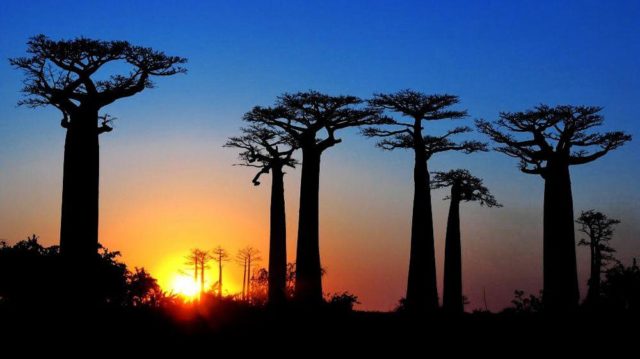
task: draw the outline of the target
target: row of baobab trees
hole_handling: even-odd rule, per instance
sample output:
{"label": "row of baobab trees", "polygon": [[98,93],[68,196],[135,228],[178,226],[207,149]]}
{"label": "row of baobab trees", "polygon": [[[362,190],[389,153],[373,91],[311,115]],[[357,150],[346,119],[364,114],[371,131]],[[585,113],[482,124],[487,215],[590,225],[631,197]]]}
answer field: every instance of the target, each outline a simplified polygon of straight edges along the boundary
{"label": "row of baobab trees", "polygon": [[[217,263],[218,269],[218,280],[212,287],[213,291],[218,297],[222,297],[224,292],[223,279],[223,269],[224,263],[230,261],[231,257],[227,250],[220,246],[218,246],[209,251],[196,248],[192,249],[186,257],[185,265],[193,270],[193,277],[194,283],[199,284],[199,291],[201,296],[205,291],[205,271],[209,268],[208,263],[213,262]],[[251,271],[257,267],[257,263],[261,261],[260,251],[250,246],[248,246],[238,251],[235,257],[235,261],[243,267],[243,277],[241,297],[242,300],[250,300],[252,291],[251,285],[255,280],[255,273]]]}
{"label": "row of baobab trees", "polygon": [[[348,128],[360,128],[363,135],[379,139],[378,146],[384,150],[406,149],[414,155],[414,178],[409,267],[405,303],[408,311],[432,312],[438,309],[431,193],[433,187],[451,186],[451,207],[446,238],[444,304],[456,312],[462,307],[459,218],[459,202],[477,201],[488,206],[499,205],[479,180],[463,169],[436,174],[432,180],[428,165],[432,156],[449,151],[468,153],[490,150],[486,142],[457,140],[455,136],[471,132],[471,126],[453,127],[443,133],[433,133],[429,123],[466,118],[467,111],[454,108],[461,101],[456,95],[426,94],[412,90],[403,90],[395,93],[377,94],[367,101],[354,96],[334,96],[313,91],[282,94],[271,107],[257,106],[245,114],[242,135],[230,138],[226,146],[240,149],[242,164],[259,168],[253,182],[258,185],[261,174],[271,173],[272,182],[269,261],[269,302],[276,306],[285,302],[286,243],[283,175],[285,167],[301,166],[301,174],[294,299],[303,305],[314,306],[323,302],[318,227],[319,180],[322,153],[341,142],[338,132]],[[102,108],[120,99],[132,96],[153,86],[152,78],[185,73],[186,59],[121,41],[102,41],[83,38],[56,41],[39,34],[28,41],[28,56],[10,59],[11,64],[25,73],[22,104],[31,107],[51,105],[59,109],[63,116],[61,126],[66,129],[60,242],[61,252],[72,268],[89,267],[98,250],[99,135],[112,131],[110,116],[100,113]],[[544,301],[546,310],[558,312],[574,310],[579,302],[570,166],[585,164],[598,159],[631,139],[630,135],[619,131],[600,133],[593,130],[604,122],[599,107],[538,105],[530,110],[500,113],[495,121],[476,120],[475,127],[495,144],[492,149],[518,160],[521,172],[540,176],[545,184],[543,234]],[[96,75],[103,65],[120,62],[130,67],[130,72],[98,80]],[[301,152],[301,162],[294,158],[294,152]],[[90,277],[90,270],[81,273]]]}

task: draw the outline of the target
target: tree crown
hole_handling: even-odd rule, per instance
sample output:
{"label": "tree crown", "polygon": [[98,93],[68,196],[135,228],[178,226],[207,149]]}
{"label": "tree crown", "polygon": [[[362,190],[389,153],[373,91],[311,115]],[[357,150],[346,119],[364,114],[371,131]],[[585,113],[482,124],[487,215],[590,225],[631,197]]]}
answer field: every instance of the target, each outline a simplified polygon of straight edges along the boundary
{"label": "tree crown", "polygon": [[445,199],[452,199],[454,191],[458,200],[463,201],[474,201],[479,202],[481,206],[494,207],[503,207],[501,205],[484,185],[482,179],[474,176],[467,170],[463,169],[458,169],[445,172],[435,172],[431,185],[432,189],[448,187],[452,187],[452,196],[445,197]]}
{"label": "tree crown", "polygon": [[244,135],[232,137],[225,143],[224,147],[237,148],[241,150],[239,157],[240,161],[239,165],[244,166],[259,168],[260,170],[255,176],[252,181],[256,186],[260,184],[259,177],[263,174],[267,174],[271,169],[276,168],[281,170],[284,165],[293,168],[299,163],[291,156],[297,148],[296,142],[284,132],[276,128],[271,128],[261,125],[252,125],[252,126],[240,129]]}
{"label": "tree crown", "polygon": [[616,251],[607,244],[613,237],[615,225],[621,223],[619,220],[610,218],[601,212],[593,210],[588,210],[586,211],[582,211],[576,222],[581,225],[579,231],[587,235],[587,238],[582,238],[577,245],[588,246],[592,246],[598,248],[601,253],[608,253],[601,259],[608,260],[614,259],[610,254]]}
{"label": "tree crown", "polygon": [[[467,116],[467,111],[463,111],[449,110],[448,108],[453,105],[458,104],[460,100],[458,96],[446,94],[435,94],[429,95],[409,89],[405,89],[391,94],[374,94],[374,98],[368,101],[371,106],[384,110],[400,113],[401,115],[410,117],[417,121],[426,120],[435,120],[463,118]],[[415,123],[403,123],[397,120],[393,120],[393,124],[413,127]]]}
{"label": "tree crown", "polygon": [[422,135],[422,121],[463,118],[467,116],[467,111],[448,110],[448,107],[459,103],[459,97],[454,95],[442,94],[427,95],[416,91],[407,89],[391,94],[375,94],[373,99],[368,101],[371,106],[382,111],[390,111],[399,113],[404,116],[411,117],[414,122],[405,122],[401,120],[388,118],[385,125],[389,125],[392,129],[380,127],[367,127],[361,133],[367,137],[377,137],[382,138],[376,145],[384,150],[405,149],[412,149],[424,147],[425,155],[429,158],[436,153],[448,151],[461,151],[465,153],[470,153],[478,151],[486,151],[486,144],[478,141],[470,141],[454,142],[451,137],[459,134],[471,132],[471,128],[465,126],[457,127],[440,136]]}
{"label": "tree crown", "polygon": [[[369,107],[361,107],[362,100],[354,96],[333,96],[314,91],[306,92],[286,93],[278,97],[276,104],[272,107],[263,107],[257,106],[243,116],[248,123],[262,125],[284,131],[295,143],[297,147],[306,148],[313,148],[322,151],[342,141],[335,137],[335,131],[346,128],[387,123],[388,119],[381,115],[380,110]],[[326,132],[323,137],[322,132]]]}
{"label": "tree crown", "polygon": [[[97,109],[109,104],[120,98],[131,96],[147,88],[154,87],[150,76],[167,76],[187,72],[181,65],[187,62],[185,58],[174,56],[168,56],[163,53],[147,47],[135,46],[125,41],[101,41],[81,37],[71,40],[52,40],[44,35],[36,35],[27,42],[28,57],[17,57],[9,60],[11,65],[23,71],[26,75],[22,92],[26,95],[18,104],[33,107],[52,105],[61,110],[65,116],[72,115],[81,107],[89,107]],[[118,74],[111,75],[105,79],[93,79],[104,65],[117,62],[127,65],[131,69],[127,75]]]}
{"label": "tree crown", "polygon": [[540,105],[532,109],[522,112],[503,112],[499,114],[499,119],[492,123],[484,120],[475,121],[478,129],[500,145],[495,150],[520,160],[520,170],[525,173],[545,175],[550,161],[565,163],[569,165],[576,165],[591,162],[601,157],[631,140],[631,136],[621,131],[598,133],[589,132],[592,128],[600,126],[603,122],[603,118],[599,113],[602,108],[589,106],[573,106],[565,105],[553,107],[545,105]]}

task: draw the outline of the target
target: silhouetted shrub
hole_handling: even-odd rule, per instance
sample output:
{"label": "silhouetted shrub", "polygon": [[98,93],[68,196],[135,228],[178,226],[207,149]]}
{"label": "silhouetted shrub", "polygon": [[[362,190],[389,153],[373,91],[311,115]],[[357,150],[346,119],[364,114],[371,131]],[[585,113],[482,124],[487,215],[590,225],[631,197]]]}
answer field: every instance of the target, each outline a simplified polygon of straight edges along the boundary
{"label": "silhouetted shrub", "polygon": [[357,296],[346,291],[341,293],[335,293],[330,295],[327,300],[327,304],[332,308],[336,310],[343,311],[352,311],[355,304],[360,304]]}

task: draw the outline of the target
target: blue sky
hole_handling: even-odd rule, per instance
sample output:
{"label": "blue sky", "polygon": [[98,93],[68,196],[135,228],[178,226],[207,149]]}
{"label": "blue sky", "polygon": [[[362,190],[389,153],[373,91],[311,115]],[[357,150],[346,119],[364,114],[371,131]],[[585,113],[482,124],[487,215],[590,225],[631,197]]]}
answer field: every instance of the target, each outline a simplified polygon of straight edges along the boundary
{"label": "blue sky", "polygon": [[[540,103],[601,105],[606,119],[604,129],[626,131],[637,137],[640,132],[637,105],[640,101],[640,21],[640,2],[636,1],[124,1],[3,1],[0,5],[0,59],[24,55],[26,39],[41,32],[55,39],[82,36],[104,39],[122,39],[189,58],[188,75],[158,80],[156,88],[109,106],[106,111],[118,118],[114,132],[102,137],[103,175],[103,199],[130,185],[132,180],[158,182],[158,172],[168,177],[185,158],[199,168],[214,167],[211,177],[233,174],[238,178],[251,178],[251,174],[230,168],[234,155],[220,147],[225,138],[236,133],[241,115],[255,105],[268,105],[282,92],[314,89],[334,94],[354,94],[365,98],[374,93],[410,88],[430,93],[457,93],[471,117],[458,123],[469,125],[474,118],[495,119],[499,111],[520,111]],[[0,61],[0,238],[18,240],[35,230],[51,243],[56,241],[63,131],[59,126],[59,114],[53,109],[16,108],[22,74]],[[534,268],[511,278],[504,266],[485,273],[486,279],[502,272],[504,287],[494,289],[499,304],[508,303],[508,296],[518,283],[534,292],[540,287],[542,179],[518,173],[515,161],[495,153],[468,156],[449,154],[435,158],[430,166],[438,171],[463,166],[482,178],[506,207],[497,211],[466,207],[468,233],[478,233],[479,241],[469,243],[470,248],[492,247],[481,260],[469,255],[469,263],[496,263],[498,257],[521,257]],[[373,147],[373,142],[347,130],[344,143],[327,153],[323,161],[323,195],[331,199],[324,205],[362,211],[335,198],[351,198],[382,218],[391,217],[404,225],[409,214],[411,157],[409,153],[385,153]],[[640,211],[638,190],[640,150],[637,139],[599,162],[572,170],[576,211],[594,207],[621,219],[618,247],[624,260],[640,254],[637,238]],[[402,293],[407,241],[402,241],[396,258],[389,262],[401,267],[392,277],[402,284],[389,289],[389,298],[375,298],[371,288],[361,289],[374,308],[388,308]],[[439,201],[443,193],[434,194],[439,251],[442,243],[447,202]],[[390,243],[384,237],[368,243],[364,230],[349,245],[365,245],[373,257]],[[295,222],[296,173],[291,174],[288,189],[289,223]],[[437,133],[453,124],[430,124],[428,130]],[[371,258],[371,265],[385,267],[381,258]],[[471,301],[481,293],[481,285],[476,283]],[[359,198],[353,187],[363,188]]]}

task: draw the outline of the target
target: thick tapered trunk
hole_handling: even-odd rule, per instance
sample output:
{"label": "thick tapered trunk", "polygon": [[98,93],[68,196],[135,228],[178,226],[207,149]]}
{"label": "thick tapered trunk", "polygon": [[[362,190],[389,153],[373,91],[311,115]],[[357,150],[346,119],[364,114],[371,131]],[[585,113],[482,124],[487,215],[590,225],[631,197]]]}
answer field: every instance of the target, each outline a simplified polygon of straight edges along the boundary
{"label": "thick tapered trunk", "polygon": [[63,256],[72,260],[83,260],[92,259],[96,256],[98,248],[98,208],[99,186],[99,146],[97,125],[98,121],[98,114],[96,109],[95,111],[83,111],[73,115],[67,128],[65,144],[63,174],[62,207],[60,237],[60,249]]}
{"label": "thick tapered trunk", "polygon": [[579,297],[576,257],[572,193],[568,163],[556,163],[549,161],[545,175],[543,247],[543,278],[544,282],[543,297],[545,310],[552,313],[573,311],[577,308]]}
{"label": "thick tapered trunk", "polygon": [[599,300],[600,293],[601,271],[602,260],[600,251],[596,248],[597,244],[592,246],[592,253],[590,269],[590,277],[588,283],[589,286],[587,296],[587,302],[593,305],[597,305]]}
{"label": "thick tapered trunk", "polygon": [[97,125],[98,119],[97,111],[82,110],[72,114],[70,121],[67,125],[64,156],[60,240],[60,251],[64,262],[64,272],[60,285],[61,300],[70,305],[76,305],[80,302],[84,305],[91,305],[97,303],[101,284],[98,275],[98,207],[99,185],[99,146]]}
{"label": "thick tapered trunk", "polygon": [[438,310],[438,304],[433,227],[430,187],[430,181],[425,150],[417,127],[416,134],[414,178],[414,194],[411,233],[411,242],[407,291],[405,304],[408,311],[432,312]]}
{"label": "thick tapered trunk", "polygon": [[318,215],[319,195],[320,151],[311,145],[310,148],[302,148],[303,158],[301,181],[298,234],[296,260],[296,274],[295,297],[297,302],[307,305],[319,305],[322,301],[321,266],[319,248]]}
{"label": "thick tapered trunk", "polygon": [[285,204],[284,193],[283,174],[282,167],[278,166],[272,166],[272,173],[271,204],[270,213],[270,237],[269,260],[269,270],[268,303],[272,306],[278,306],[284,303],[286,298],[286,229]]}
{"label": "thick tapered trunk", "polygon": [[448,313],[453,314],[458,314],[463,313],[464,309],[462,295],[462,274],[461,251],[460,219],[459,212],[460,196],[458,188],[454,184],[451,191],[451,200],[448,218],[445,245],[443,300],[443,310]]}

